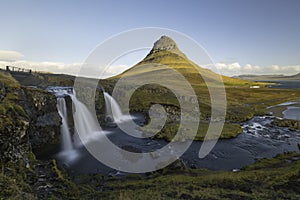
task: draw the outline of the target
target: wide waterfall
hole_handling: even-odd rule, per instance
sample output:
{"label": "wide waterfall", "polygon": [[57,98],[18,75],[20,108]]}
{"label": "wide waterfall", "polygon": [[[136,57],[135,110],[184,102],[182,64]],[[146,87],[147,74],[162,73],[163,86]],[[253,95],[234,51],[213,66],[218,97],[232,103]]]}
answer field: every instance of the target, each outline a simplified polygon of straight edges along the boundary
{"label": "wide waterfall", "polygon": [[114,121],[115,122],[119,122],[126,118],[122,113],[120,107],[113,97],[108,94],[109,93],[104,92],[103,94],[104,94],[106,108],[106,112],[107,116],[111,117]]}
{"label": "wide waterfall", "polygon": [[88,109],[83,103],[78,100],[74,94],[69,94],[72,100],[74,107],[75,112],[73,114],[75,130],[76,134],[74,139],[75,143],[77,146],[85,143],[96,137],[100,137],[103,133],[102,129],[99,124],[97,120],[96,120]]}
{"label": "wide waterfall", "polygon": [[[68,151],[73,150],[77,147],[79,147],[83,144],[87,143],[101,136],[106,133],[102,129],[97,120],[92,114],[87,107],[87,106],[77,99],[75,92],[72,87],[63,87],[51,86],[46,89],[50,92],[54,93],[57,97],[57,106],[59,114],[62,118],[61,133],[61,144],[62,151]],[[103,91],[105,101],[107,116],[111,117],[112,121],[118,123],[132,118],[129,116],[123,115],[119,105],[114,98],[107,93]],[[73,104],[73,109],[74,131],[73,138],[70,136],[72,135],[69,130],[68,122],[67,109],[65,99],[68,95],[71,99]]]}
{"label": "wide waterfall", "polygon": [[57,100],[57,108],[60,115],[62,119],[62,123],[60,128],[61,130],[61,147],[63,151],[69,151],[73,150],[73,146],[71,137],[68,124],[67,115],[67,110],[66,103],[64,97],[58,97]]}
{"label": "wide waterfall", "polygon": [[[103,131],[97,119],[85,104],[78,99],[75,92],[73,88],[69,87],[49,87],[46,89],[56,95],[57,99],[57,108],[60,115],[62,119],[61,132],[61,151],[58,155],[67,165],[79,159],[82,145],[85,145],[91,142],[95,142],[103,137],[107,132]],[[124,115],[115,99],[111,96],[108,93],[104,92],[105,103],[107,115],[116,123],[124,122],[132,118],[130,116]],[[72,101],[73,109],[72,108],[73,113],[74,127],[74,133],[70,133],[70,130],[68,124],[68,112],[65,98],[67,98],[70,97]],[[118,124],[120,125],[124,123]]]}

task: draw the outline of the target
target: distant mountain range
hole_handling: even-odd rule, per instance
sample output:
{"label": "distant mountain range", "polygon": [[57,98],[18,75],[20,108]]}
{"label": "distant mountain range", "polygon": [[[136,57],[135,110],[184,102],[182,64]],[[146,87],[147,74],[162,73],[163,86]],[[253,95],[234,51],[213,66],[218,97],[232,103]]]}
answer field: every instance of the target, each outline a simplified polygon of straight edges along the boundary
{"label": "distant mountain range", "polygon": [[297,74],[288,76],[284,75],[249,75],[244,75],[234,76],[234,78],[237,78],[245,80],[256,81],[300,81],[300,73]]}

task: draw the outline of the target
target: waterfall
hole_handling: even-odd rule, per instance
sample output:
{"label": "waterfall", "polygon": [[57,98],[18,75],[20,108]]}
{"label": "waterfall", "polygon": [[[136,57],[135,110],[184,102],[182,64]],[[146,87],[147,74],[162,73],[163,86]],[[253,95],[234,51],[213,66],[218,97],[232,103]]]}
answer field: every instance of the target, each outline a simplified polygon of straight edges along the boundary
{"label": "waterfall", "polygon": [[60,115],[62,119],[62,123],[60,127],[61,131],[61,147],[63,151],[71,151],[73,148],[73,146],[69,129],[67,118],[67,110],[66,103],[64,97],[58,97],[57,100],[57,108]]}
{"label": "waterfall", "polygon": [[[64,159],[66,165],[76,161],[80,157],[78,149],[84,144],[99,139],[103,134],[108,133],[103,131],[98,122],[86,106],[76,98],[75,91],[70,87],[65,87],[53,86],[47,88],[47,91],[52,92],[57,98],[57,107],[59,114],[62,118],[61,131],[61,147],[62,151],[57,155],[62,159]],[[68,121],[67,108],[65,100],[66,95],[70,97],[73,103],[73,110],[74,130],[73,138],[72,138],[69,130]]]}
{"label": "waterfall", "polygon": [[[96,120],[88,109],[83,103],[78,100],[74,94],[69,94],[72,100],[75,110],[73,114],[75,130],[76,132],[74,140],[77,146],[90,141],[93,138],[101,136],[103,133],[102,129],[99,124],[97,120]],[[80,139],[79,137],[80,134]]]}
{"label": "waterfall", "polygon": [[115,122],[120,122],[124,117],[120,108],[118,104],[113,97],[108,94],[109,93],[103,92],[105,100],[106,110],[107,116],[108,116],[112,117]]}
{"label": "waterfall", "polygon": [[[58,111],[62,119],[61,131],[61,135],[62,151],[74,150],[74,146],[79,146],[95,138],[100,136],[104,133],[98,122],[86,106],[76,98],[75,92],[73,88],[67,87],[58,87],[53,86],[47,88],[48,91],[54,93],[57,97],[57,105]],[[64,97],[70,96],[73,103],[74,113],[73,111],[74,127],[75,131],[73,135],[73,142],[70,134],[67,119],[67,110],[66,103]]]}

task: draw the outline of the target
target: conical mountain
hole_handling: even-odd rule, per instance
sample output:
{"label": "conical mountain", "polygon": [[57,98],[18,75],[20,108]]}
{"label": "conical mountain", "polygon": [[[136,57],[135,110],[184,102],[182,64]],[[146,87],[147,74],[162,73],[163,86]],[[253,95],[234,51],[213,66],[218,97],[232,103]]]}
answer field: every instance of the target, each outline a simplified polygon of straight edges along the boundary
{"label": "conical mountain", "polygon": [[[136,98],[131,98],[132,104],[135,110],[147,110],[148,106],[155,103],[178,106],[178,103],[173,93],[168,90],[163,89],[160,85],[158,80],[163,80],[165,84],[176,88],[179,92],[181,96],[189,96],[189,91],[185,83],[188,82],[193,89],[198,98],[198,103],[199,101],[202,115],[209,114],[211,109],[210,94],[206,83],[209,82],[210,86],[220,86],[220,81],[224,80],[224,85],[245,85],[251,82],[242,80],[219,75],[208,69],[200,67],[196,64],[189,60],[185,54],[181,52],[176,42],[169,37],[163,35],[159,40],[155,42],[152,49],[144,59],[131,68],[118,75],[108,79],[102,83],[107,89],[112,91],[116,82],[122,77],[129,81],[125,84],[136,85],[136,80],[143,81],[155,80],[151,82],[157,83],[157,85],[151,84],[139,88],[138,92],[134,93]],[[169,71],[173,71],[180,73],[185,78],[184,83],[181,78],[180,80]],[[125,93],[128,88],[127,86],[122,86],[125,88],[123,90]],[[153,93],[156,95],[149,95]]]}
{"label": "conical mountain", "polygon": [[[146,78],[148,73],[155,73],[160,74],[164,72],[163,67],[157,67],[157,64],[167,66],[174,69],[180,73],[190,82],[192,86],[196,86],[205,85],[205,80],[220,80],[220,79],[220,75],[215,73],[208,69],[200,67],[196,64],[189,60],[185,54],[179,49],[175,41],[169,37],[164,35],[158,40],[154,43],[153,47],[147,56],[140,62],[131,68],[119,75],[109,79],[117,79],[124,76],[134,76],[141,75]],[[247,83],[247,81],[242,80],[228,77],[224,76],[221,76],[223,80],[225,85],[242,84]]]}
{"label": "conical mountain", "polygon": [[[252,82],[220,75],[208,69],[199,66],[188,59],[188,55],[184,54],[174,40],[166,36],[162,36],[159,40],[155,42],[152,49],[144,59],[129,69],[118,75],[102,81],[101,83],[106,90],[111,93],[116,88],[120,88],[119,92],[116,97],[119,98],[120,105],[123,104],[123,100],[129,97],[128,91],[133,88],[136,89],[130,98],[129,109],[132,112],[148,113],[152,105],[158,104],[164,107],[167,114],[167,121],[163,129],[155,135],[156,138],[165,139],[170,141],[176,133],[182,116],[193,121],[194,110],[195,106],[191,106],[186,115],[181,114],[181,106],[179,100],[183,99],[188,101],[192,105],[196,102],[199,106],[201,119],[196,138],[203,140],[209,128],[210,120],[223,121],[224,108],[226,111],[226,119],[222,133],[221,138],[231,138],[241,133],[242,129],[238,123],[251,119],[256,114],[262,115],[266,106],[274,105],[274,98],[277,94],[271,89],[264,87],[264,83]],[[197,98],[192,94],[188,92],[189,88],[184,85],[181,80],[172,75],[167,68],[171,68],[171,71],[179,72],[191,85]],[[221,77],[225,86],[225,94],[223,88],[218,84],[214,85],[215,80],[219,81]],[[176,93],[168,87],[162,86],[162,81],[172,86],[172,89],[176,88]],[[261,89],[253,89],[248,86],[253,85],[261,85]],[[137,82],[141,81],[147,83],[150,79],[153,82],[141,86]],[[185,127],[184,135],[190,135],[189,127]],[[119,84],[122,80],[126,80],[128,84]],[[283,100],[276,97],[279,103]],[[214,83],[207,86],[206,82]],[[156,120],[161,120],[159,116]],[[225,96],[225,106],[224,103],[224,96]]]}

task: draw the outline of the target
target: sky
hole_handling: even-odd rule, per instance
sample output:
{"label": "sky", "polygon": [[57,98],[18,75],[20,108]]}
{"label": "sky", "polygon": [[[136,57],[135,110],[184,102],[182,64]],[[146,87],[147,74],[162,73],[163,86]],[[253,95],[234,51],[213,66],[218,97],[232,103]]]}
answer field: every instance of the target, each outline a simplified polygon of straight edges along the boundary
{"label": "sky", "polygon": [[[237,0],[180,0],[129,0],[125,1],[109,0],[89,0],[85,1],[73,0],[43,0],[39,1],[33,0],[0,0],[0,67],[8,64],[21,66],[58,73],[66,73],[75,74],[80,66],[94,49],[105,40],[121,32],[136,28],[151,27],[159,27],[171,29],[181,32],[192,38],[206,50],[220,71],[226,75],[251,74],[294,74],[300,72],[300,0],[247,0],[243,1]],[[112,69],[112,74],[117,73],[129,67],[145,55],[139,55],[134,59]]]}

